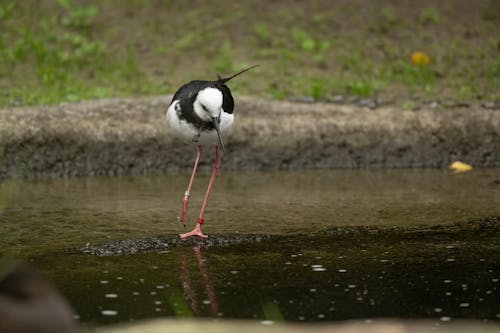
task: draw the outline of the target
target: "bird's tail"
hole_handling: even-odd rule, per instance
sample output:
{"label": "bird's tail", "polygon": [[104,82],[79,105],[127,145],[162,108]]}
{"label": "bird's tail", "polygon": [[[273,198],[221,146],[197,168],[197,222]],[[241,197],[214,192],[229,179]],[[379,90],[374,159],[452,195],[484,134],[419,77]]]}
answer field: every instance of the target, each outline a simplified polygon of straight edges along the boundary
{"label": "bird's tail", "polygon": [[227,82],[237,76],[247,71],[259,66],[260,65],[255,65],[250,67],[249,67],[231,76],[226,78],[222,78],[219,74],[217,74],[218,82],[222,84],[223,84]]}

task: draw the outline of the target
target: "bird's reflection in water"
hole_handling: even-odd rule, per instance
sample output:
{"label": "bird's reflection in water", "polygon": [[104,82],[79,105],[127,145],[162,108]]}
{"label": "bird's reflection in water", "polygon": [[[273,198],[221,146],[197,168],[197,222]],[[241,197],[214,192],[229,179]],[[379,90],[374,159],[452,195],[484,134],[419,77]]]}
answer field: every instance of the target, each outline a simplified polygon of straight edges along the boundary
{"label": "bird's reflection in water", "polygon": [[[188,302],[194,315],[203,315],[203,305],[210,304],[210,311],[212,316],[219,316],[219,307],[215,290],[210,280],[210,276],[208,271],[207,264],[200,246],[198,243],[193,249],[197,266],[197,271],[191,270],[188,264],[188,256],[184,253],[181,258],[181,268],[180,277],[186,301]],[[203,286],[202,296],[195,290],[198,285],[196,279],[192,277],[198,274],[201,274],[201,282]],[[209,298],[207,300],[204,296]]]}

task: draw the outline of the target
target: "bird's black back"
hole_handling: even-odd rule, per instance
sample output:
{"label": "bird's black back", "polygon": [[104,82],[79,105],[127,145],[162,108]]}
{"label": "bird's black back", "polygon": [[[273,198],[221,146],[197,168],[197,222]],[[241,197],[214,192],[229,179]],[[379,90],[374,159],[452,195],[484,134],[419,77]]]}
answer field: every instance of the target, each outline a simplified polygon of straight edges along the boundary
{"label": "bird's black back", "polygon": [[215,88],[221,91],[223,96],[223,104],[222,106],[225,113],[232,114],[234,109],[234,100],[230,90],[226,85],[217,81],[208,81],[196,80],[188,83],[180,87],[173,97],[172,101],[179,100],[181,105],[181,109],[189,110],[193,108],[193,104],[196,99],[198,92],[208,87]]}

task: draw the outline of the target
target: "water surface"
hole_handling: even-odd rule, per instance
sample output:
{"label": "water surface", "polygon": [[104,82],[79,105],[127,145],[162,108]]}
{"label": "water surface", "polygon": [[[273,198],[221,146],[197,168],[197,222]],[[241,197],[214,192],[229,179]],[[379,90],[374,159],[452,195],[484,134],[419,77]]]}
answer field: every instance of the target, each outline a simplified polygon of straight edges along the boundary
{"label": "water surface", "polygon": [[[333,226],[366,225],[370,226],[436,224],[464,221],[478,217],[500,215],[500,169],[485,169],[459,175],[440,170],[338,170],[294,172],[243,173],[221,172],[209,202],[204,229],[208,233],[264,233],[279,234],[299,232],[312,232]],[[176,234],[184,231],[178,219],[183,194],[189,178],[189,173],[168,176],[64,179],[32,181],[10,181],[0,185],[0,239],[4,245],[4,253],[27,253],[63,249],[91,242],[156,235]],[[190,226],[195,225],[209,176],[205,173],[195,180],[189,211]]]}
{"label": "water surface", "polygon": [[[176,219],[189,174],[140,177],[66,179],[32,181],[11,181],[0,184],[0,239],[3,245],[2,256],[20,256],[35,266],[56,283],[75,309],[76,316],[83,325],[98,325],[154,318],[193,317],[253,319],[261,321],[323,321],[377,318],[429,318],[439,324],[461,319],[500,320],[500,233],[496,216],[500,216],[500,172],[494,168],[456,175],[437,170],[379,170],[246,173],[221,173],[207,211],[205,230],[214,237],[232,240],[251,234],[268,235],[259,241],[234,241],[226,246],[186,243],[156,251],[131,255],[98,257],[86,255],[77,250],[88,243],[95,245],[112,243],[117,239],[130,239],[130,245],[140,238],[171,237],[184,230]],[[203,174],[196,180],[190,208],[191,225],[195,221],[209,175]]]}

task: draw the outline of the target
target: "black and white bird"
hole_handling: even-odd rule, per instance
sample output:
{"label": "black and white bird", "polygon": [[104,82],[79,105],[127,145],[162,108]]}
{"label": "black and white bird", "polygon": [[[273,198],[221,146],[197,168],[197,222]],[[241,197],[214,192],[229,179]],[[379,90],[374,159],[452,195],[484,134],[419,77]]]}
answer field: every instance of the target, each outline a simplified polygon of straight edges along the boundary
{"label": "black and white bird", "polygon": [[196,236],[204,238],[208,237],[201,231],[201,226],[204,222],[204,216],[209,196],[222,161],[220,149],[224,153],[223,135],[229,131],[234,121],[234,100],[230,90],[226,84],[231,79],[255,67],[252,66],[224,79],[217,74],[217,80],[211,81],[196,80],[183,85],[174,95],[166,114],[168,123],[174,135],[185,141],[197,144],[198,148],[192,174],[186,191],[183,200],[182,213],[180,217],[181,222],[186,226],[188,204],[191,190],[197,170],[199,161],[202,154],[204,145],[215,145],[216,154],[211,176],[196,226],[191,232],[180,234],[181,238]]}

